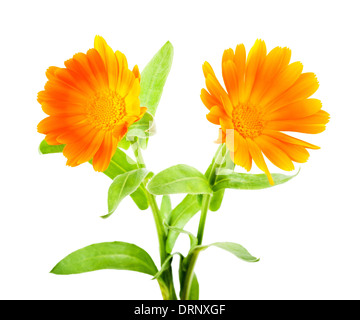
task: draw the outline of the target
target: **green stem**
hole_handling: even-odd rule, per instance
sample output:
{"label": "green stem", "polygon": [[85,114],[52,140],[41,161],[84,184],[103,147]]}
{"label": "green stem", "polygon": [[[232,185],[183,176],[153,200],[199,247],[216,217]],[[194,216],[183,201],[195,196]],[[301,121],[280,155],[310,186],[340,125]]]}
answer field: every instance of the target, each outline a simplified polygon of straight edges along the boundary
{"label": "green stem", "polygon": [[159,241],[159,245],[161,264],[162,264],[166,261],[167,255],[165,246],[166,242],[166,237],[165,230],[162,223],[160,213],[155,197],[146,190],[145,192],[154,218],[155,223]]}
{"label": "green stem", "polygon": [[[194,272],[195,267],[200,251],[195,250],[189,254],[188,258],[187,269],[183,285],[183,288],[181,298],[183,300],[189,300],[191,288]],[[210,203],[211,195],[203,195],[202,202],[201,213],[197,236],[199,247],[202,243],[207,215]],[[220,145],[214,156],[215,160],[211,169],[209,173],[208,178],[212,185],[216,179],[216,171],[217,164],[221,164],[224,160],[226,155],[226,148],[225,144]]]}
{"label": "green stem", "polygon": [[209,196],[208,194],[203,196],[202,203],[201,214],[200,219],[197,236],[198,241],[198,245],[201,245],[202,243],[205,225],[207,214],[210,202],[210,194]]}
{"label": "green stem", "polygon": [[134,154],[136,158],[138,167],[140,168],[144,168],[146,167],[145,164],[141,151],[140,147],[137,141],[131,144]]}
{"label": "green stem", "polygon": [[[164,226],[161,220],[161,216],[160,211],[157,204],[155,196],[149,193],[145,187],[144,183],[141,184],[144,188],[147,199],[153,215],[158,236],[160,257],[161,266],[165,262],[168,257],[166,250],[166,234]],[[172,270],[170,266],[163,274],[159,281],[158,280],[163,297],[164,300],[177,300],[173,282]],[[132,146],[137,162],[139,168],[146,168],[145,164],[138,142],[133,142]]]}
{"label": "green stem", "polygon": [[[188,258],[189,260],[185,277],[183,285],[181,300],[189,300],[191,290],[191,286],[194,274],[195,267],[198,257],[200,251],[195,250],[191,252]],[[202,201],[201,215],[199,224],[197,237],[198,241],[198,245],[201,245],[203,237],[206,219],[207,213],[209,208],[210,200],[210,195],[204,195]]]}

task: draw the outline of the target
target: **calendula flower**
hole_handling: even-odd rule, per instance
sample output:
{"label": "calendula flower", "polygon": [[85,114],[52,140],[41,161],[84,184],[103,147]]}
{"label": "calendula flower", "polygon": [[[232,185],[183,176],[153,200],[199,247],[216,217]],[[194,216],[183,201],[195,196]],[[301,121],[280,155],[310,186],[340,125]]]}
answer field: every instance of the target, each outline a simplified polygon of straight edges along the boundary
{"label": "calendula flower", "polygon": [[65,68],[51,67],[47,70],[46,75],[48,79],[44,91],[39,92],[38,99],[44,112],[50,116],[38,123],[38,132],[45,134],[47,143],[51,145],[65,144],[63,153],[67,159],[67,165],[76,166],[92,159],[95,171],[103,171],[107,168],[120,140],[124,137],[130,125],[139,120],[147,110],[140,106],[139,96],[140,90],[140,74],[137,65],[131,71],[128,67],[127,60],[124,54],[118,51],[114,52],[101,36],[96,36],[94,47],[85,53],[76,54],[70,59],[65,62]]}
{"label": "calendula flower", "polygon": [[291,51],[287,48],[276,47],[267,54],[264,41],[257,40],[246,58],[246,52],[243,44],[237,46],[235,52],[231,49],[225,50],[222,59],[222,74],[226,89],[222,87],[209,63],[205,62],[203,66],[207,90],[201,89],[201,100],[210,111],[207,115],[207,119],[212,123],[221,126],[218,143],[226,143],[235,164],[244,167],[248,172],[251,168],[253,161],[267,175],[270,183],[274,184],[263,155],[267,157],[273,164],[283,170],[290,171],[294,169],[294,162],[302,163],[307,161],[309,154],[307,149],[319,149],[319,147],[288,135],[281,131],[287,131],[314,134],[319,133],[325,130],[325,125],[329,120],[329,114],[321,109],[322,105],[319,99],[308,99],[317,91],[319,85],[314,73],[302,73],[303,65],[299,62],[290,63]]}

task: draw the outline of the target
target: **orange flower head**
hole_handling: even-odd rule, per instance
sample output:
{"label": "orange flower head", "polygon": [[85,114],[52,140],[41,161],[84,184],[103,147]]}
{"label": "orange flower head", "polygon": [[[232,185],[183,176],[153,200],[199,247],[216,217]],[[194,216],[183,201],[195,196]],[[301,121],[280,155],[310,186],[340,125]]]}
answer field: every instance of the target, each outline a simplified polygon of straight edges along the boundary
{"label": "orange flower head", "polygon": [[76,166],[92,159],[94,168],[97,172],[106,170],[119,142],[127,132],[129,126],[140,119],[146,111],[146,107],[140,107],[139,95],[140,91],[140,75],[137,65],[130,71],[125,55],[118,51],[114,52],[101,36],[96,36],[94,48],[88,50],[86,54],[82,53],[75,54],[72,59],[65,62],[65,68],[51,67],[47,70],[46,75],[48,79],[44,91],[39,92],[38,99],[44,112],[50,116],[38,123],[38,132],[46,135],[45,139],[49,145],[65,144],[63,153],[67,159],[67,165]]}
{"label": "orange flower head", "polygon": [[267,175],[270,183],[274,184],[263,155],[267,157],[273,164],[283,170],[290,171],[294,169],[294,162],[302,163],[306,162],[309,156],[307,149],[319,149],[319,147],[288,135],[280,131],[288,131],[315,134],[325,130],[325,126],[329,119],[329,114],[321,109],[322,105],[319,99],[309,99],[316,91],[319,85],[314,73],[302,73],[303,66],[299,61],[289,64],[291,53],[289,49],[276,47],[267,54],[264,41],[257,40],[246,58],[245,46],[241,44],[237,46],[235,52],[231,49],[225,50],[222,59],[222,74],[226,91],[217,79],[213,70],[208,62],[204,62],[203,69],[207,90],[201,89],[201,99],[209,111],[206,118],[212,123],[220,126],[218,143],[226,143],[235,164],[244,167],[248,172],[251,168],[253,161]]}

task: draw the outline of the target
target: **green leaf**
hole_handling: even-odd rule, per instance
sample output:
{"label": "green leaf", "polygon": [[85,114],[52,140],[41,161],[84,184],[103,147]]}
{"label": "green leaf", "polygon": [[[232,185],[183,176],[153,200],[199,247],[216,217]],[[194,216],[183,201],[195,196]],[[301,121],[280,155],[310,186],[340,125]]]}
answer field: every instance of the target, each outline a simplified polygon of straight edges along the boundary
{"label": "green leaf", "polygon": [[62,152],[65,146],[66,145],[50,145],[44,140],[40,143],[39,148],[39,153],[42,154],[60,153]]}
{"label": "green leaf", "polygon": [[154,118],[153,117],[150,113],[146,112],[141,119],[130,126],[126,135],[126,139],[129,141],[134,141],[134,138],[137,137],[142,138],[146,138],[154,134],[155,134]]}
{"label": "green leaf", "polygon": [[[108,167],[103,173],[113,180],[114,179],[120,174],[121,174],[137,169],[137,163],[123,151],[119,149],[117,149],[113,157],[112,158]],[[92,160],[88,162],[92,163]]]}
{"label": "green leaf", "polygon": [[[235,166],[232,160],[231,160],[229,151],[227,149],[225,144],[220,145],[220,146],[215,154],[213,159],[205,174],[209,181],[211,185],[215,184],[219,177],[219,172],[224,169],[227,169],[232,172],[234,170]],[[214,192],[210,200],[209,210],[213,211],[218,211],[221,206],[225,191],[224,189]]]}
{"label": "green leaf", "polygon": [[167,257],[162,265],[160,270],[156,273],[153,279],[159,279],[160,277],[171,265],[173,257],[177,254],[178,255],[181,257],[183,257],[181,253],[177,252],[176,252],[172,254],[171,254]]}
{"label": "green leaf", "polygon": [[[171,212],[169,225],[175,227],[179,229],[183,229],[183,228],[188,222],[201,208],[196,195],[187,195]],[[179,232],[173,230],[169,230],[166,243],[166,252],[171,253],[175,244],[176,240],[179,235]]]}
{"label": "green leaf", "polygon": [[131,145],[130,140],[129,142],[126,138],[126,136],[122,138],[118,144],[118,148],[123,148],[121,149],[127,150],[129,149]]}
{"label": "green leaf", "polygon": [[[119,149],[118,148],[112,158],[108,167],[103,173],[113,180],[119,175],[137,169],[137,163],[130,157],[126,153]],[[133,200],[136,204],[140,210],[146,210],[149,206],[148,201],[146,195],[146,191],[144,187],[140,186],[137,190],[130,195]]]}
{"label": "green leaf", "polygon": [[117,176],[113,181],[108,191],[108,214],[101,217],[105,218],[109,217],[116,209],[121,201],[127,196],[133,193],[140,185],[149,172],[146,169],[142,168],[123,173]]}
{"label": "green leaf", "polygon": [[220,248],[227,251],[231,253],[240,259],[245,261],[248,262],[255,262],[259,261],[259,259],[251,255],[244,247],[239,244],[231,242],[219,242],[208,245],[202,246],[198,246],[194,247],[192,251],[185,260],[189,261],[189,257],[190,255],[200,251],[205,250],[210,247],[213,246]]}
{"label": "green leaf", "polygon": [[166,169],[157,174],[153,178],[149,183],[147,187],[150,193],[157,195],[174,194],[184,193],[191,194],[211,194],[212,191],[207,180],[203,174],[196,169],[187,165],[176,165]]}
{"label": "green leaf", "polygon": [[190,250],[198,244],[198,240],[197,237],[190,232],[177,227],[171,226],[166,223],[164,223],[165,227],[169,230],[173,230],[174,232],[181,233],[188,235],[190,240]]}
{"label": "green leaf", "polygon": [[148,140],[150,136],[155,134],[156,131],[153,117],[149,112],[145,113],[141,119],[130,126],[128,131],[125,137],[126,140],[131,143],[137,140],[139,144],[142,149],[146,149],[147,148]]}
{"label": "green leaf", "polygon": [[[137,169],[137,163],[127,155],[122,150],[118,149],[117,150],[112,158],[108,167],[103,173],[109,177],[109,178],[114,179],[118,175],[130,171]],[[146,210],[149,206],[146,195],[144,186],[140,186],[135,192],[130,195],[140,210]],[[40,154],[61,153],[65,145],[61,145],[55,146],[49,145],[44,139],[40,144],[39,149]],[[91,159],[88,163],[92,163]]]}
{"label": "green leaf", "polygon": [[157,269],[150,255],[143,249],[133,244],[122,242],[105,242],[88,246],[78,250],[70,254],[60,261],[51,271],[51,273],[62,275],[75,274],[99,270],[106,269],[127,270],[140,272],[154,276],[157,272]]}
{"label": "green leaf", "polygon": [[[264,174],[254,174],[236,173],[232,172],[224,175],[219,175],[216,181],[213,186],[213,191],[215,192],[226,188],[237,189],[254,190],[267,188],[272,187],[269,182],[267,176]],[[280,174],[271,174],[274,181],[275,185],[278,185],[286,182],[290,180],[298,174],[292,175],[292,176]]]}
{"label": "green leaf", "polygon": [[160,270],[155,274],[152,280],[158,279],[163,273],[165,271],[170,267],[172,259],[173,259],[174,254],[172,254],[167,257],[162,265]]}
{"label": "green leaf", "polygon": [[165,194],[162,198],[162,200],[160,208],[160,213],[163,221],[168,224],[170,220],[170,216],[172,208],[171,205],[171,201],[170,196],[166,195]]}
{"label": "green leaf", "polygon": [[154,56],[141,73],[141,83],[140,102],[141,106],[148,107],[148,112],[154,116],[162,94],[165,83],[171,68],[173,58],[173,54],[174,50],[172,44],[168,41]]}
{"label": "green leaf", "polygon": [[199,285],[197,277],[195,273],[194,272],[193,277],[190,290],[189,300],[199,300]]}
{"label": "green leaf", "polygon": [[219,190],[215,192],[214,192],[210,200],[210,202],[209,209],[214,212],[220,209],[224,195],[225,191],[225,189],[221,189],[223,190]]}
{"label": "green leaf", "polygon": [[228,151],[225,144],[221,144],[218,148],[213,158],[211,163],[207,169],[205,173],[206,178],[209,179],[210,183],[213,184],[218,168],[222,167],[224,162],[224,159]]}

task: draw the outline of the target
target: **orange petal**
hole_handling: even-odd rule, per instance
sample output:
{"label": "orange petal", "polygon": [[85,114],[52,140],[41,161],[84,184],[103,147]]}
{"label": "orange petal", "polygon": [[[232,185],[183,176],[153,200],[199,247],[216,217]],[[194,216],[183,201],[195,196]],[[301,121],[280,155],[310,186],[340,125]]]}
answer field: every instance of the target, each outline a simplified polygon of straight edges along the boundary
{"label": "orange petal", "polygon": [[305,148],[314,149],[319,149],[321,148],[317,146],[304,141],[290,136],[288,135],[277,131],[269,130],[267,130],[267,129],[263,131],[263,134],[270,136],[276,139],[288,144],[292,144],[305,147]]}
{"label": "orange petal", "polygon": [[205,78],[210,74],[215,78],[216,78],[214,71],[211,66],[206,60],[202,67]]}
{"label": "orange petal", "polygon": [[119,51],[115,51],[115,56],[117,60],[119,73],[118,74],[118,80],[117,87],[118,89],[121,85],[122,79],[124,78],[124,74],[128,69],[128,65],[127,60],[125,55]]}
{"label": "orange petal", "polygon": [[83,72],[86,74],[84,75],[80,75],[79,73],[72,70],[63,68],[59,68],[56,72],[56,80],[60,82],[62,84],[60,85],[65,85],[71,89],[73,90],[77,90],[87,95],[91,95],[94,91],[94,87],[95,88],[89,79],[92,78],[90,74]]}
{"label": "orange petal", "polygon": [[272,102],[272,101],[278,97],[284,92],[291,87],[300,76],[303,69],[303,65],[299,62],[294,62],[283,69],[283,71],[278,74],[272,81],[271,85],[260,100],[259,103],[265,106]]}
{"label": "orange petal", "polygon": [[225,85],[230,97],[231,102],[235,106],[239,104],[239,90],[238,77],[235,64],[232,60],[224,61],[222,66],[223,72],[223,77]]}
{"label": "orange petal", "polygon": [[288,105],[282,108],[276,110],[268,115],[267,116],[267,120],[280,120],[293,119],[304,118],[312,115],[318,112],[322,108],[322,104],[320,100],[316,99],[306,99]]}
{"label": "orange petal", "polygon": [[314,73],[303,73],[289,89],[272,102],[267,109],[270,112],[295,102],[306,99],[316,92],[319,86],[317,79]]}
{"label": "orange petal", "polygon": [[83,140],[93,129],[94,128],[87,123],[85,122],[80,124],[61,130],[63,131],[61,132],[57,138],[57,141],[63,144],[75,143],[75,142]]}
{"label": "orange petal", "polygon": [[255,163],[259,168],[261,170],[267,175],[270,184],[274,186],[274,182],[266,164],[260,148],[258,146],[252,139],[246,138],[246,140],[249,150],[250,154],[253,159]]}
{"label": "orange petal", "polygon": [[61,101],[51,100],[53,101],[42,102],[41,105],[44,112],[49,115],[54,116],[61,116],[84,115],[86,111],[85,110],[84,105],[80,104],[73,103]]}
{"label": "orange petal", "polygon": [[209,92],[204,89],[202,89],[201,92],[200,97],[205,106],[210,110],[213,106],[221,104],[220,103],[220,101],[213,96],[208,93]]}
{"label": "orange petal", "polygon": [[[81,164],[90,160],[97,151],[102,143],[105,132],[106,131],[100,130],[100,132],[97,128],[93,128],[89,134],[81,141],[71,144],[65,146],[64,151],[64,155],[68,158],[67,165],[72,166],[76,166]],[[71,150],[66,147],[71,145]]]}
{"label": "orange petal", "polygon": [[249,149],[245,139],[240,135],[239,135],[236,140],[237,144],[237,151],[235,152],[234,159],[234,163],[240,166],[245,168],[248,171],[250,171],[252,165],[252,161],[251,157],[249,153]]}
{"label": "orange petal", "polygon": [[91,160],[96,152],[97,152],[99,148],[103,141],[105,135],[105,131],[103,130],[98,130],[93,138],[86,148],[86,149],[76,160],[78,164],[80,164]]}
{"label": "orange petal", "polygon": [[315,134],[323,132],[326,128],[325,125],[318,124],[310,125],[299,124],[294,122],[288,121],[276,121],[269,123],[267,126],[268,129],[273,130],[283,131],[296,132],[302,133]]}
{"label": "orange petal", "polygon": [[266,124],[266,128],[271,130],[286,131],[290,131],[304,133],[309,133],[314,134],[323,132],[325,129],[325,125],[329,120],[329,114],[321,109],[315,114],[308,117],[298,119],[288,120],[270,121]]}
{"label": "orange petal", "polygon": [[[79,162],[78,164],[78,158],[85,152],[86,152],[88,147],[91,143],[93,139],[98,132],[98,129],[94,128],[91,128],[88,132],[83,135],[81,139],[79,139],[76,141],[66,144],[63,151],[64,156],[68,159],[67,164],[67,165],[72,166],[76,166],[80,164]],[[90,160],[90,158],[87,160],[86,161]]]}
{"label": "orange petal", "polygon": [[206,85],[210,94],[214,96],[217,100],[221,101],[221,97],[223,97],[227,96],[227,94],[226,92],[219,83],[217,79],[213,75],[209,74],[208,75],[206,78]]}
{"label": "orange petal", "polygon": [[140,82],[141,78],[141,77],[139,69],[137,65],[136,64],[133,68],[132,72],[134,73],[135,78],[139,79]]}
{"label": "orange petal", "polygon": [[122,123],[118,125],[113,129],[113,136],[119,141],[124,137],[128,130],[128,124],[126,123]]}
{"label": "orange petal", "polygon": [[245,102],[244,100],[245,86],[244,88],[245,76],[246,57],[246,53],[245,48],[243,44],[239,44],[241,45],[237,45],[235,52],[234,58],[234,62],[236,67],[238,78],[238,90],[239,98],[241,102]]}
{"label": "orange petal", "polygon": [[303,147],[302,146],[285,143],[277,140],[278,145],[289,157],[292,160],[299,163],[305,163],[308,159],[310,155],[308,151]]}
{"label": "orange petal", "polygon": [[220,118],[228,118],[227,114],[225,112],[221,107],[217,106],[213,106],[210,111],[210,112],[207,116],[208,120],[213,123],[219,125],[220,123]]}
{"label": "orange petal", "polygon": [[[122,73],[122,77],[120,81],[120,78],[117,84],[117,89],[116,89],[120,96],[125,97],[128,95],[131,90],[133,86],[135,81],[135,77],[133,73],[128,69],[124,69]],[[137,84],[139,82],[138,79],[136,80]]]}
{"label": "orange petal", "polygon": [[272,138],[263,135],[256,138],[255,137],[255,141],[258,145],[267,158],[275,165],[281,169],[287,171],[291,171],[295,169],[295,168],[291,160],[288,156],[282,149],[277,146],[276,141],[274,142]]}
{"label": "orange petal", "polygon": [[232,120],[228,117],[224,117],[226,118],[220,118],[220,124],[223,131],[225,132],[229,129],[234,129],[234,126]]}
{"label": "orange petal", "polygon": [[58,82],[53,81],[49,80],[45,85],[45,89],[46,95],[49,99],[57,101],[68,101],[73,102],[86,103],[86,101],[87,97],[81,92],[77,90],[72,90],[69,87]]}
{"label": "orange petal", "polygon": [[108,74],[103,61],[98,51],[94,49],[91,49],[87,51],[87,55],[89,63],[89,65],[96,80],[98,85],[98,89],[107,89],[108,87]]}
{"label": "orange petal", "polygon": [[45,141],[50,145],[61,145],[61,143],[59,143],[56,139],[58,135],[59,134],[55,134],[51,133],[52,134],[47,134],[45,137]]}
{"label": "orange petal", "polygon": [[290,59],[291,53],[290,49],[277,47],[272,49],[266,57],[260,69],[255,82],[251,95],[251,102],[254,104],[258,104],[260,100],[273,84],[273,80],[284,70],[289,63]]}
{"label": "orange petal", "polygon": [[111,90],[115,90],[117,82],[118,76],[118,65],[115,56],[114,52],[111,48],[102,37],[97,35],[95,38],[94,43],[94,47],[99,53],[104,63],[105,67],[107,71],[109,83],[109,87]]}
{"label": "orange petal", "polygon": [[224,50],[224,51],[222,59],[222,64],[223,64],[228,61],[233,61],[234,59],[234,52],[232,48],[228,48],[230,49]]}
{"label": "orange petal", "polygon": [[73,116],[61,117],[52,116],[45,118],[39,122],[38,126],[37,128],[39,133],[47,134],[57,130],[67,128],[76,125],[80,124],[85,121],[84,120],[84,116],[82,115],[77,115]]}
{"label": "orange petal", "polygon": [[244,98],[246,103],[249,100],[255,81],[257,73],[266,56],[266,47],[264,41],[258,39],[253,46],[250,51],[247,59],[245,73],[245,94]]}
{"label": "orange petal", "polygon": [[65,81],[72,82],[76,86],[82,90],[86,90],[87,94],[90,91],[96,92],[98,87],[98,80],[94,74],[89,62],[89,58],[87,54],[79,53],[74,55],[72,59],[67,60],[65,63],[66,69],[58,70],[57,73],[57,77],[61,78]]}
{"label": "orange petal", "polygon": [[102,172],[106,170],[110,163],[111,159],[115,152],[117,147],[118,139],[114,138],[111,132],[107,132],[105,135],[104,139],[99,149],[95,154],[93,158],[93,166],[95,171],[97,171]]}

